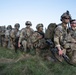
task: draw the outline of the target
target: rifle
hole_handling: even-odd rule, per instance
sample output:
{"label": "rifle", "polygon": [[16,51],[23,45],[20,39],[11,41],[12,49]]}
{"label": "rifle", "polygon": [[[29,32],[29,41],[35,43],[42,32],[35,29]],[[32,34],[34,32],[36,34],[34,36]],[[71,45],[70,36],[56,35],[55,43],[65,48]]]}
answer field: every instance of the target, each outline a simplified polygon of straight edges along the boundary
{"label": "rifle", "polygon": [[[55,55],[55,53],[58,54],[58,50],[55,46],[54,48],[54,43],[50,40],[46,40],[46,42],[49,46],[50,44],[50,50],[55,59],[59,61],[60,62],[61,62]],[[62,56],[67,63],[74,66],[73,63],[72,64],[68,56],[64,54],[62,54]]]}

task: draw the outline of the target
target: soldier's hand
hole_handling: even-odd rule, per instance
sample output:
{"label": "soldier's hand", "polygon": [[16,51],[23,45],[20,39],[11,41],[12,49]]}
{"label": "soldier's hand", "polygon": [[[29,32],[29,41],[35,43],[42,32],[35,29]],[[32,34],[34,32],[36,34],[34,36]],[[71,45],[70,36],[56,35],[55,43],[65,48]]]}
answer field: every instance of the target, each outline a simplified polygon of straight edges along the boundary
{"label": "soldier's hand", "polygon": [[18,45],[19,49],[21,46],[21,44],[19,42]]}
{"label": "soldier's hand", "polygon": [[63,50],[59,50],[59,55],[62,56],[63,52]]}
{"label": "soldier's hand", "polygon": [[58,49],[58,53],[61,57],[63,53],[63,51],[59,46]]}

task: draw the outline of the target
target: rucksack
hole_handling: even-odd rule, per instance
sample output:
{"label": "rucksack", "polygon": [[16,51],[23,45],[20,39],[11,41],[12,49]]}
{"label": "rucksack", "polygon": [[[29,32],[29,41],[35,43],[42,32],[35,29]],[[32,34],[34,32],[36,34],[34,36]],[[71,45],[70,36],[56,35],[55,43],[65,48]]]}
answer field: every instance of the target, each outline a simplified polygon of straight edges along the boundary
{"label": "rucksack", "polygon": [[6,35],[5,34],[6,27],[4,26],[0,26],[0,35],[2,36]]}
{"label": "rucksack", "polygon": [[47,28],[45,32],[45,38],[48,39],[52,39],[50,40],[54,41],[54,33],[55,29],[57,26],[57,24],[55,23],[50,23]]}

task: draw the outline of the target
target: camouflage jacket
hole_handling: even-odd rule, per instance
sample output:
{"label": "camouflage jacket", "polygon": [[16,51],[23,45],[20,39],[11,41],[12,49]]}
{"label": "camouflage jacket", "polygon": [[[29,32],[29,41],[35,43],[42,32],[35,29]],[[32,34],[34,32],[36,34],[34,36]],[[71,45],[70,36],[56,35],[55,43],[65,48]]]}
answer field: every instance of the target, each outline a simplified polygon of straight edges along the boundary
{"label": "camouflage jacket", "polygon": [[26,40],[30,38],[34,31],[32,28],[23,28],[20,33],[20,35],[19,42],[23,42],[21,41]]}
{"label": "camouflage jacket", "polygon": [[64,47],[65,44],[67,39],[66,40],[67,34],[67,28],[65,28],[61,25],[63,24],[61,24],[57,26],[55,30],[54,38],[54,42],[56,47],[60,46]]}
{"label": "camouflage jacket", "polygon": [[7,42],[10,38],[10,34],[11,30],[6,30],[5,33],[5,39]]}
{"label": "camouflage jacket", "polygon": [[45,33],[41,32],[35,31],[31,37],[31,41],[34,47],[37,48],[44,48],[45,43],[44,34]]}
{"label": "camouflage jacket", "polygon": [[76,30],[71,29],[68,35],[67,36],[67,41],[65,45],[65,48],[71,48],[72,50],[76,50]]}
{"label": "camouflage jacket", "polygon": [[15,38],[20,36],[20,30],[14,29],[12,29],[10,33],[10,37],[14,39],[15,39]]}

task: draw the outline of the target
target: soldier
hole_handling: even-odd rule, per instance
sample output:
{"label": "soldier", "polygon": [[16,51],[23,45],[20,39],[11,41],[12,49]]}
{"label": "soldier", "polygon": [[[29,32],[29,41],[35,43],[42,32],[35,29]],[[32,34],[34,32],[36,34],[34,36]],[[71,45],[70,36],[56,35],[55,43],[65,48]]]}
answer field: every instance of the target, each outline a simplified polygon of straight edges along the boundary
{"label": "soldier", "polygon": [[66,51],[67,56],[68,55],[71,60],[71,62],[76,64],[76,19],[74,19],[70,21],[71,29],[70,29],[67,37],[67,41],[65,45]]}
{"label": "soldier", "polygon": [[5,33],[6,27],[4,26],[0,26],[0,42],[1,46],[5,46],[4,45]]}
{"label": "soldier", "polygon": [[19,28],[20,28],[20,24],[18,23],[17,22],[14,26],[14,30],[13,28],[12,31],[10,33],[11,45],[11,49],[15,49],[15,52],[17,52],[18,45],[18,41],[20,33]]}
{"label": "soldier", "polygon": [[44,38],[43,25],[41,22],[39,25],[38,23],[36,27],[37,31],[35,31],[31,37],[31,39],[32,43],[36,50],[36,55],[40,55],[41,49],[44,48],[45,42]]}
{"label": "soldier", "polygon": [[71,14],[70,16],[69,11],[68,11],[64,13],[63,13],[61,17],[61,19],[62,23],[57,26],[55,30],[54,39],[55,47],[57,47],[59,56],[58,55],[59,60],[62,61],[62,57],[59,57],[62,56],[63,52],[65,55],[66,51],[64,47],[67,35],[67,27],[68,29],[67,24],[70,22],[71,18]]}
{"label": "soldier", "polygon": [[18,47],[22,47],[20,46],[22,45],[24,49],[24,53],[25,51],[26,53],[27,47],[30,48],[31,44],[30,38],[34,31],[32,28],[29,27],[33,25],[32,24],[30,21],[26,21],[25,25],[27,26],[21,30],[20,36],[18,44]]}
{"label": "soldier", "polygon": [[12,26],[10,25],[8,25],[6,30],[5,33],[5,40],[4,47],[10,48],[10,33],[12,29]]}

